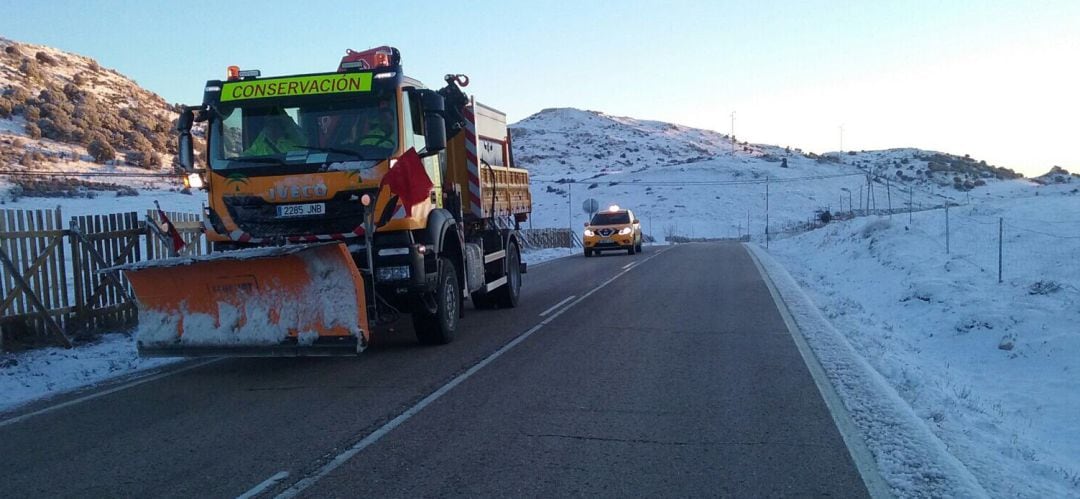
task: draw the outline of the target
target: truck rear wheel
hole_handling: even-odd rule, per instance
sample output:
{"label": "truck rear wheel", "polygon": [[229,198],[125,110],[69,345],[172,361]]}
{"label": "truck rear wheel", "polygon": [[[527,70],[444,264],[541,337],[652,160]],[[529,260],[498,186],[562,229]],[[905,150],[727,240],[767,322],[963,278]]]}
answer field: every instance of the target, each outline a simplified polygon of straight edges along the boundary
{"label": "truck rear wheel", "polygon": [[520,254],[516,243],[511,242],[508,246],[507,250],[506,259],[507,271],[505,275],[507,279],[505,284],[494,291],[494,297],[498,305],[503,308],[512,308],[516,307],[519,301],[521,284],[520,261]]}
{"label": "truck rear wheel", "polygon": [[506,283],[498,288],[486,293],[479,292],[473,293],[471,298],[476,308],[480,309],[505,308],[513,308],[517,306],[519,300],[521,283],[520,264],[520,254],[516,243],[510,243],[506,251],[506,272],[501,277],[506,276]]}
{"label": "truck rear wheel", "polygon": [[446,344],[452,341],[458,328],[461,295],[455,266],[449,258],[443,257],[439,261],[439,270],[438,283],[433,297],[436,305],[434,314],[422,307],[413,313],[413,322],[418,341],[423,344]]}

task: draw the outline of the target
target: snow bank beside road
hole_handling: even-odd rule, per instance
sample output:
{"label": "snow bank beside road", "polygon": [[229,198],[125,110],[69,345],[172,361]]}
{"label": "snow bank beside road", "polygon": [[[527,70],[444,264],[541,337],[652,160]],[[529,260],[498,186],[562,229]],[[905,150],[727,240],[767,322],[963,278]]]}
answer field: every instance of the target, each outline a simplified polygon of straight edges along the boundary
{"label": "snow bank beside road", "polygon": [[897,497],[981,497],[987,495],[973,475],[950,454],[941,441],[935,437],[881,376],[864,360],[822,314],[786,270],[759,247],[748,245],[768,274],[802,335],[813,352],[877,463],[880,474]]}
{"label": "snow bank beside road", "polygon": [[[1076,197],[1048,196],[994,200],[953,210],[952,255],[945,254],[943,213],[928,212],[908,226],[906,216],[834,223],[822,229],[772,243],[769,251],[786,266],[843,338],[886,381],[889,388],[969,471],[992,497],[1080,497],[1080,428],[1073,422],[1080,411],[1080,341],[1076,281],[1076,265],[1062,255],[1080,253],[1080,240],[1063,238],[1052,241],[1054,247],[1011,243],[1010,231],[1018,238],[1024,233],[1017,228],[1036,213],[1043,219],[1075,214]],[[986,211],[1006,219],[1006,275],[1003,284],[996,280],[996,263],[968,251],[982,240],[993,239],[979,224],[965,220]],[[1012,255],[1025,261],[1009,261],[1009,243],[1025,252]],[[1036,286],[1040,283],[1060,283],[1060,287]],[[997,224],[991,223],[992,236],[996,236]]]}
{"label": "snow bank beside road", "polygon": [[0,414],[32,401],[103,382],[109,379],[163,366],[182,359],[142,359],[138,357],[134,343],[128,334],[104,334],[98,341],[69,350],[57,347],[34,350],[17,354],[0,354]]}

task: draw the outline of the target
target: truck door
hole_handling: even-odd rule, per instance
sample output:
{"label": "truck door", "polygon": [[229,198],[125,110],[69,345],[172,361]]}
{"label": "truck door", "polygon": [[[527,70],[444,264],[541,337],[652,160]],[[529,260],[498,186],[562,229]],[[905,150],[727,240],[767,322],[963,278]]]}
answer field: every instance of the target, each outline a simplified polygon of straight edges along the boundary
{"label": "truck door", "polygon": [[[423,116],[419,98],[414,98],[410,91],[402,92],[403,105],[405,149],[412,147],[421,154],[426,146],[426,140],[424,135]],[[440,155],[432,155],[422,159],[426,170],[434,186],[435,200],[434,206],[439,208],[443,208],[442,183],[442,174],[439,159]]]}

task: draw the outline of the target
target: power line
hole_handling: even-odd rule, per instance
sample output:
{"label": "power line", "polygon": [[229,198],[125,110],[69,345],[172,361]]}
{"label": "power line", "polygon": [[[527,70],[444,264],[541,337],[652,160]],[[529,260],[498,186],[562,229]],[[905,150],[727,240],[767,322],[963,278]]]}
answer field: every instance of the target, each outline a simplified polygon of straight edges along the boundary
{"label": "power line", "polygon": [[824,175],[786,178],[768,178],[745,180],[689,181],[630,181],[593,179],[579,180],[564,179],[554,180],[531,180],[532,183],[545,184],[576,184],[609,183],[613,182],[617,185],[630,186],[638,185],[647,186],[689,186],[700,185],[704,186],[727,185],[744,185],[793,182],[860,176],[865,176],[865,173],[852,173],[848,174]]}

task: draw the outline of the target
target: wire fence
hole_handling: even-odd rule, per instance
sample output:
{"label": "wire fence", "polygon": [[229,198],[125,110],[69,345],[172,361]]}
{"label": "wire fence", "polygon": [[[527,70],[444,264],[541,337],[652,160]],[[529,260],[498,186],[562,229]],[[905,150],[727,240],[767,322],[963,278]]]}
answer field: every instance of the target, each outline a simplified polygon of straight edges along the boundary
{"label": "wire fence", "polygon": [[990,283],[1015,281],[1033,293],[1048,293],[1060,288],[1080,289],[1080,220],[1058,219],[1053,215],[1068,216],[1068,204],[1060,205],[1059,213],[1042,213],[1037,209],[1017,209],[1018,202],[995,196],[996,202],[985,202],[989,188],[972,188],[926,174],[893,178],[865,172],[835,175],[806,175],[778,178],[746,172],[735,180],[648,180],[606,183],[603,178],[543,180],[535,181],[545,193],[560,196],[566,201],[537,206],[545,218],[577,232],[589,216],[579,205],[591,198],[628,205],[640,220],[647,238],[674,243],[724,240],[753,241],[767,247],[772,241],[792,237],[836,222],[867,217],[889,217],[920,235],[953,265],[974,268]]}

